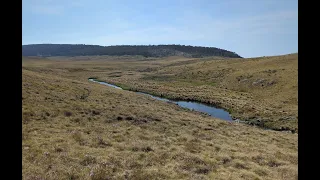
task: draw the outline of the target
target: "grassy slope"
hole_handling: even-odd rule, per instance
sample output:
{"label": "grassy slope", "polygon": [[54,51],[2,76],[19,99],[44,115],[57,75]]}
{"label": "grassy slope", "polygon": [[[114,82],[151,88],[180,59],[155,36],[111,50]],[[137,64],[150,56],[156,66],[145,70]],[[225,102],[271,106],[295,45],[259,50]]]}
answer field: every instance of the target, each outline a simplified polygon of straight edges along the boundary
{"label": "grassy slope", "polygon": [[[189,98],[203,102],[210,101],[223,107],[230,110],[234,116],[243,120],[255,120],[260,119],[265,122],[265,126],[278,129],[282,127],[286,127],[290,129],[297,129],[297,123],[298,119],[297,110],[297,93],[298,91],[297,74],[298,54],[260,58],[214,61],[201,62],[183,65],[173,66],[161,68],[144,75],[143,81],[132,82],[140,85],[147,90],[151,90],[160,92],[162,88],[148,88],[148,82],[155,82],[166,88],[169,96],[173,96],[177,98]],[[114,81],[123,81],[120,77]]]}
{"label": "grassy slope", "polygon": [[[197,113],[184,110],[172,104],[154,100],[148,97],[130,92],[115,89],[87,81],[90,76],[103,76],[107,73],[119,71],[121,63],[96,61],[92,62],[69,62],[29,60],[23,63],[22,89],[23,135],[23,179],[103,179],[107,176],[111,179],[256,179],[297,179],[297,134],[263,130],[242,124],[229,123],[221,120],[203,116]],[[133,69],[144,69],[148,67],[157,67],[173,63],[165,60],[144,65],[136,61],[122,66],[121,73],[136,77]],[[172,62],[186,61],[176,59]]]}
{"label": "grassy slope", "polygon": [[[224,108],[230,111],[234,117],[263,126],[276,129],[286,128],[292,130],[298,131],[297,96],[297,91],[298,87],[297,78],[297,74],[298,54],[289,54],[291,55],[244,59],[221,59],[217,58],[189,59],[177,57],[144,61],[141,58],[136,61],[123,60],[120,58],[116,61],[107,60],[103,61],[95,59],[92,61],[72,63],[65,62],[63,66],[69,68],[81,68],[71,73],[82,79],[88,78],[88,74],[97,77],[101,80],[124,86],[128,88],[165,96],[178,99],[188,99],[215,104]],[[61,68],[63,65],[54,65]]]}

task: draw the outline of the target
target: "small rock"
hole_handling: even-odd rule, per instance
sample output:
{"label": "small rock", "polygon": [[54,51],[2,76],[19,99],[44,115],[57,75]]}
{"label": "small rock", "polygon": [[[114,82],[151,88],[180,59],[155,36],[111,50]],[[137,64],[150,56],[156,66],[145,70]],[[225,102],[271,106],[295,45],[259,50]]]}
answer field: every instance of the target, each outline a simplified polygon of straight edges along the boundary
{"label": "small rock", "polygon": [[92,177],[94,175],[93,168],[90,172],[89,176]]}
{"label": "small rock", "polygon": [[243,79],[239,81],[239,83],[243,83],[248,81],[248,79]]}
{"label": "small rock", "polygon": [[276,83],[274,80],[269,82],[268,81],[267,85],[270,86]]}
{"label": "small rock", "polygon": [[263,79],[258,79],[258,80],[252,83],[252,85],[256,85],[261,84],[267,80]]}

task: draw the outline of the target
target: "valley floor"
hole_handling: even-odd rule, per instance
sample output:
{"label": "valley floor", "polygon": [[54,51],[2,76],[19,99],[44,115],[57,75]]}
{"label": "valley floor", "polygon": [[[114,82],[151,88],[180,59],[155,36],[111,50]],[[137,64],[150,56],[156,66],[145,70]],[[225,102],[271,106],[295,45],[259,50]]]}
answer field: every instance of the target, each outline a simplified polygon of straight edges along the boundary
{"label": "valley floor", "polygon": [[[287,113],[286,117],[296,116],[295,95],[295,79],[289,80],[290,72],[295,75],[295,55],[290,55],[285,59],[260,61],[253,59],[251,68],[246,65],[248,75],[245,79],[256,82],[253,78],[267,79],[274,76],[275,83],[266,87],[271,89],[270,94],[266,94],[256,101],[254,97],[259,97],[264,88],[260,85],[258,89],[242,87],[242,92],[234,90],[239,87],[228,82],[235,81],[240,85],[244,75],[241,59],[233,61],[173,58],[150,60],[127,60],[97,59],[88,61],[78,60],[69,60],[23,59],[22,76],[22,113],[23,179],[284,179],[297,179],[298,159],[297,134],[266,130],[244,124],[231,123],[180,108],[176,105],[160,101],[128,91],[119,90],[87,81],[90,76],[121,85],[129,89],[135,88],[155,93],[164,93],[168,96],[186,97],[204,99],[211,101],[221,101],[221,107],[225,101],[234,105],[235,115],[239,114],[252,115],[243,108],[241,114],[237,108],[246,105],[252,108],[263,118],[283,117],[283,110]],[[295,120],[273,121],[283,126],[297,128]],[[272,75],[265,74],[253,68],[261,65],[270,70]],[[220,68],[219,74],[215,74],[214,68]],[[197,72],[205,74],[197,76],[191,74]],[[289,101],[280,107],[280,101]],[[271,97],[268,105],[266,96]],[[265,115],[260,108],[265,108]],[[225,80],[217,81],[223,76]],[[240,76],[240,80],[232,79]],[[277,66],[272,63],[279,61]],[[218,96],[224,94],[219,100]],[[286,93],[288,97],[282,97]]]}

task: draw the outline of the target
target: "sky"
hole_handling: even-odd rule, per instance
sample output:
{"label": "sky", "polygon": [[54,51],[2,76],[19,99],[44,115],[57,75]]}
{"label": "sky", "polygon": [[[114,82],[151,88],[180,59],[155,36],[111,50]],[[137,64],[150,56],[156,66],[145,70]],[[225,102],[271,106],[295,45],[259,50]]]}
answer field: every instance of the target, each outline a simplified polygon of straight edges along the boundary
{"label": "sky", "polygon": [[87,44],[107,46],[112,45],[123,45],[174,44],[215,47],[235,52],[243,57],[273,56],[298,52],[298,0],[76,0],[22,0],[22,44],[40,44],[44,43],[59,44]]}

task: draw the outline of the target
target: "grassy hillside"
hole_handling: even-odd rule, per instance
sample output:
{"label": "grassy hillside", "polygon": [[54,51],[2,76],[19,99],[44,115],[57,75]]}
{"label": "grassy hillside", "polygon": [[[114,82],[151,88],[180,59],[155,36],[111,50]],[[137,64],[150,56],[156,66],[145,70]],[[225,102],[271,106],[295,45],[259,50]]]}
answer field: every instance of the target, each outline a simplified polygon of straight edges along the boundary
{"label": "grassy hillside", "polygon": [[[77,60],[24,59],[22,69],[22,113],[23,179],[271,179],[297,179],[297,134],[265,130],[243,124],[231,123],[180,108],[176,105],[152,99],[146,96],[127,91],[119,90],[88,81],[89,76],[156,93],[161,92],[170,96],[189,97],[200,97],[212,101],[228,102],[235,104],[239,102],[246,103],[259,110],[259,106],[274,110],[272,105],[277,105],[284,99],[288,101],[286,108],[295,107],[294,103],[288,100],[294,99],[295,59],[295,55],[287,56],[229,61],[215,60],[211,58],[201,59],[174,57],[145,61],[143,59],[130,61],[118,59],[117,61],[96,59],[87,61]],[[247,73],[252,76],[248,81],[258,78],[272,78],[278,82],[271,86],[257,87],[248,85],[247,90],[231,84],[235,82],[241,84],[236,78]],[[261,92],[270,92],[263,88],[270,88],[274,95],[269,95],[270,107],[266,105],[266,95]],[[281,98],[280,90],[285,90],[290,98]],[[277,71],[269,76],[264,73],[268,69]],[[199,70],[203,75],[195,75]],[[288,79],[288,72],[292,73]],[[295,112],[294,108],[289,112]]]}

